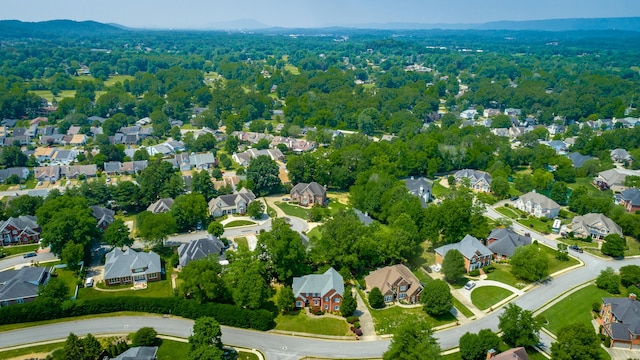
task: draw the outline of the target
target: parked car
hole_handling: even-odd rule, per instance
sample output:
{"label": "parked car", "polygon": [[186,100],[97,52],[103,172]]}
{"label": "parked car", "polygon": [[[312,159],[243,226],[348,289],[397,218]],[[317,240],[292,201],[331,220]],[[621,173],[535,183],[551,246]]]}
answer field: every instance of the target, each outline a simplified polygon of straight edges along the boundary
{"label": "parked car", "polygon": [[512,201],[515,201],[519,199],[519,196],[513,196],[509,199]]}
{"label": "parked car", "polygon": [[579,253],[583,253],[583,249],[576,245],[570,245],[568,248],[575,251]]}
{"label": "parked car", "polygon": [[85,287],[92,287],[94,283],[94,279],[91,277],[87,277],[85,283]]}
{"label": "parked car", "polygon": [[23,255],[23,258],[28,258],[37,256],[38,255],[34,252],[29,252],[31,253],[27,253]]}
{"label": "parked car", "polygon": [[471,281],[469,281],[465,284],[464,289],[469,290],[473,289],[476,285],[476,283],[475,282],[470,280]]}

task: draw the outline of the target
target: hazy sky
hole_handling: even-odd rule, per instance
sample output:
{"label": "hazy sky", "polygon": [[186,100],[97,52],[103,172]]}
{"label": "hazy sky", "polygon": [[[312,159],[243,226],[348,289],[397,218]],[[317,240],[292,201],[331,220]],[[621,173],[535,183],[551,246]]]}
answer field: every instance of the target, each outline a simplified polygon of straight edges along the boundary
{"label": "hazy sky", "polygon": [[640,0],[394,0],[322,0],[318,1],[296,0],[82,0],[0,0],[0,19],[15,19],[25,21],[38,21],[56,19],[91,20],[108,23],[116,23],[132,27],[161,28],[203,28],[216,23],[241,19],[253,19],[270,26],[295,27],[314,27],[396,22],[437,23],[479,23],[501,20],[530,20],[560,18],[580,18],[640,16]]}

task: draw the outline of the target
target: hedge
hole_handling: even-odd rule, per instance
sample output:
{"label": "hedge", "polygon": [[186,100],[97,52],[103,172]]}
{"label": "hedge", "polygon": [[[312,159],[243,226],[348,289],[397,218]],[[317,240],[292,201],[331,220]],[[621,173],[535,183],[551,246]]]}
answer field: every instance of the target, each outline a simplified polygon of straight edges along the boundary
{"label": "hedge", "polygon": [[266,331],[275,327],[274,314],[266,310],[250,310],[227,304],[210,303],[200,304],[194,301],[176,297],[164,297],[160,298],[127,296],[125,297],[68,301],[61,303],[37,300],[33,302],[18,305],[14,305],[0,308],[0,325],[12,324],[79,316],[125,311],[167,314],[193,319],[205,316],[213,317],[222,325]]}

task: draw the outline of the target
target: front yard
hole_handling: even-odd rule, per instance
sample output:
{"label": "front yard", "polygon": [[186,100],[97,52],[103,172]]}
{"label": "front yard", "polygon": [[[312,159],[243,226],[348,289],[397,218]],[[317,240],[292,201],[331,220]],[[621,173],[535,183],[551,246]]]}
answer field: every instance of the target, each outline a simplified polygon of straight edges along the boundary
{"label": "front yard", "polygon": [[594,285],[589,285],[569,295],[548,309],[540,314],[547,319],[548,323],[544,326],[553,333],[557,335],[560,328],[564,325],[572,323],[582,323],[590,325],[593,318],[592,313],[592,303],[602,303],[602,297],[613,297],[607,292],[598,288]]}
{"label": "front yard", "polygon": [[[110,297],[133,296],[160,297],[168,297],[173,295],[173,291],[171,281],[171,276],[173,273],[173,269],[166,265],[166,275],[162,275],[162,280],[148,283],[147,289],[137,290],[132,290],[133,285],[131,284],[108,286],[108,287],[103,283],[97,283],[93,286],[107,291],[98,290],[94,288],[90,288],[80,287],[78,295],[78,299],[90,299]],[[112,291],[114,290],[121,290],[119,291]]]}
{"label": "front yard", "polygon": [[35,251],[35,250],[39,249],[39,245],[37,244],[29,244],[27,245],[15,245],[0,247],[0,253],[4,252],[6,256],[8,256],[26,253]]}
{"label": "front yard", "polygon": [[478,287],[471,292],[471,300],[473,304],[481,310],[485,310],[503,300],[513,294],[512,292],[506,289],[500,287],[492,286],[481,286],[483,287]]}
{"label": "front yard", "polygon": [[424,311],[422,307],[405,308],[398,306],[392,306],[382,309],[369,309],[373,319],[377,335],[389,334],[393,334],[399,325],[411,319],[415,319],[427,322],[431,327],[435,327],[450,323],[455,322],[456,318],[450,313],[436,318],[428,315]]}
{"label": "front yard", "polygon": [[308,209],[296,205],[292,205],[284,202],[279,202],[277,201],[273,203],[280,208],[286,215],[297,217],[304,219],[308,219],[309,217]]}
{"label": "front yard", "polygon": [[352,335],[349,324],[343,319],[330,316],[322,316],[308,315],[303,309],[290,315],[278,315],[275,320],[276,324],[275,330],[297,332],[324,335],[343,336]]}

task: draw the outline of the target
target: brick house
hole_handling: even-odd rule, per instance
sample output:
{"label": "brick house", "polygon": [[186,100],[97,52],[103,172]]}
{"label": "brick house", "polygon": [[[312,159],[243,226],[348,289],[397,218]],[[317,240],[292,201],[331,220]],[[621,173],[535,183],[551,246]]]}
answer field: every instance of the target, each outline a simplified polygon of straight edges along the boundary
{"label": "brick house", "polygon": [[532,243],[532,237],[528,234],[524,235],[520,235],[510,228],[497,228],[492,230],[487,239],[486,244],[488,249],[492,251],[494,260],[505,260],[509,258],[514,254],[517,247],[529,245]]}
{"label": "brick house", "polygon": [[18,244],[37,243],[40,239],[41,228],[37,223],[36,216],[24,215],[17,218],[12,217],[6,220],[0,222],[0,245],[4,246],[9,245]]}
{"label": "brick house", "polygon": [[600,316],[597,320],[602,327],[602,333],[606,335],[610,338],[610,347],[625,347],[631,349],[636,349],[640,348],[640,302],[636,301],[636,295],[632,293],[626,298],[603,298],[600,312]]}
{"label": "brick house", "polygon": [[423,288],[423,286],[413,273],[404,264],[397,264],[392,266],[388,266],[374,271],[365,277],[368,292],[375,287],[381,290],[385,302],[388,303],[396,301],[401,301],[413,304],[420,302],[420,298]]}
{"label": "brick house", "polygon": [[436,258],[436,263],[441,265],[447,252],[454,249],[458,250],[463,255],[465,264],[465,268],[467,272],[484,267],[485,266],[490,265],[493,254],[491,251],[476,238],[470,235],[466,235],[460,242],[444,245],[436,249],[435,248]]}
{"label": "brick house", "polygon": [[299,183],[294,186],[291,190],[290,195],[291,201],[303,206],[312,206],[315,204],[325,205],[327,200],[326,197],[326,188],[315,181],[310,183]]}
{"label": "brick house", "polygon": [[621,203],[627,210],[629,212],[633,213],[640,210],[640,189],[636,188],[628,188],[630,189],[623,190],[620,195]]}
{"label": "brick house", "polygon": [[294,277],[292,287],[296,299],[295,308],[301,308],[308,307],[313,311],[338,312],[340,309],[344,292],[344,285],[342,276],[333,268],[329,268],[324,274],[312,274],[299,277]]}

